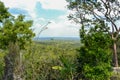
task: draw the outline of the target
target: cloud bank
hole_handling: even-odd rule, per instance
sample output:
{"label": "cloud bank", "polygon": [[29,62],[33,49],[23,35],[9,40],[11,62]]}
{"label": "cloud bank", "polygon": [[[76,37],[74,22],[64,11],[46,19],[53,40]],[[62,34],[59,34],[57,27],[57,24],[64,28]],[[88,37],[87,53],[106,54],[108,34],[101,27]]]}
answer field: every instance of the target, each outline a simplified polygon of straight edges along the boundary
{"label": "cloud bank", "polygon": [[35,29],[34,31],[36,34],[37,35],[41,29],[45,24],[48,24],[46,23],[50,21],[53,22],[45,27],[49,27],[39,35],[42,37],[64,37],[62,36],[74,37],[79,36],[79,25],[74,25],[76,24],[69,22],[71,21],[68,21],[67,17],[69,13],[69,12],[66,8],[67,2],[64,0],[2,0],[0,1],[4,2],[5,6],[8,7],[9,7],[9,11],[14,15],[22,14],[26,15],[27,20],[28,19],[32,19],[34,22],[33,26],[31,27]]}

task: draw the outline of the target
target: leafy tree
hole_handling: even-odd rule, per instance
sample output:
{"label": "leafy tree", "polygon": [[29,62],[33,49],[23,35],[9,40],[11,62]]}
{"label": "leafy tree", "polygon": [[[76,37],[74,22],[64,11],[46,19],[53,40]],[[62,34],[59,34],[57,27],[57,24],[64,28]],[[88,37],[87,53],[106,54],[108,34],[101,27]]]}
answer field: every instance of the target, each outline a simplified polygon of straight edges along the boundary
{"label": "leafy tree", "polygon": [[95,28],[91,28],[87,33],[84,29],[83,27],[80,32],[81,34],[81,41],[84,45],[80,48],[79,53],[79,55],[77,59],[78,59],[78,66],[77,70],[79,74],[79,78],[83,79],[84,80],[109,80],[111,75],[111,52],[110,48],[111,42],[112,41],[109,35],[102,31],[101,28],[102,27],[101,24],[96,24]]}
{"label": "leafy tree", "polygon": [[25,49],[25,46],[32,41],[32,38],[34,35],[31,29],[29,28],[32,26],[32,22],[31,20],[27,21],[24,20],[24,17],[26,16],[20,15],[16,18],[9,13],[2,2],[0,2],[0,19],[1,23],[0,28],[0,49],[7,50],[8,52],[5,57],[4,60],[5,58],[5,66],[3,80],[14,80],[14,79],[13,75],[16,75],[12,73],[14,73],[15,67],[18,64],[14,62],[16,61],[16,58],[18,55],[19,57],[20,51],[21,49]]}
{"label": "leafy tree", "polygon": [[32,38],[34,35],[31,29],[30,28],[32,25],[32,21],[28,20],[30,21],[24,21],[24,16],[23,15],[19,15],[15,20],[14,17],[11,17],[4,20],[1,27],[0,28],[0,40],[1,44],[0,42],[0,48],[3,49],[7,49],[10,42],[15,44],[16,43],[19,45],[20,49],[25,49],[25,45],[29,42],[31,42]]}
{"label": "leafy tree", "polygon": [[1,23],[4,19],[9,17],[10,15],[9,11],[8,13],[8,8],[5,8],[4,3],[0,1],[0,21]]}
{"label": "leafy tree", "polygon": [[[73,20],[77,23],[79,23],[83,26],[84,26],[85,29],[86,27],[88,31],[90,29],[88,28],[95,27],[95,24],[93,23],[97,22],[102,23],[100,22],[104,23],[104,26],[101,27],[102,30],[107,31],[108,34],[111,35],[111,39],[113,40],[113,65],[114,67],[118,67],[118,63],[116,47],[117,47],[116,44],[119,38],[118,37],[120,30],[119,24],[118,26],[117,23],[119,23],[120,19],[120,1],[118,0],[67,0],[69,3],[68,7],[70,10],[74,10],[74,13],[69,15],[69,19],[72,20]],[[105,27],[106,26],[108,27]]]}

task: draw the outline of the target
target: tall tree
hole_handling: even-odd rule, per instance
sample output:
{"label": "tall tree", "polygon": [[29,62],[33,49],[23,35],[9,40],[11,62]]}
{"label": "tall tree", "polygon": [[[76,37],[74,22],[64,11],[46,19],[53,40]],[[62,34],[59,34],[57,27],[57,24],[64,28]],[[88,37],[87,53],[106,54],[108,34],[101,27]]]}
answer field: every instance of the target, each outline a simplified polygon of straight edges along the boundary
{"label": "tall tree", "polygon": [[103,24],[101,23],[96,23],[96,26],[92,28],[91,27],[89,31],[84,30],[83,26],[82,29],[80,31],[81,43],[84,44],[80,49],[79,52],[77,60],[78,60],[77,70],[79,74],[78,77],[79,78],[83,80],[109,80],[111,75],[111,49],[110,51],[111,41],[112,41],[109,35],[105,33],[107,32],[101,29]]}
{"label": "tall tree", "polygon": [[[120,1],[118,0],[67,0],[69,3],[68,7],[70,10],[74,10],[74,13],[69,15],[69,19],[73,20],[77,23],[79,23],[83,26],[84,26],[85,29],[86,27],[88,31],[89,29],[90,28],[95,26],[94,23],[97,22],[101,22],[99,23],[103,22],[105,26],[101,27],[103,30],[107,31],[108,34],[111,35],[111,39],[113,40],[113,65],[114,67],[118,67],[118,61],[116,47],[117,47],[116,44],[119,38],[118,37],[120,30],[120,28],[118,24],[120,21]],[[108,26],[108,27],[104,27],[107,26]],[[109,27],[109,29],[107,28]]]}
{"label": "tall tree", "polygon": [[33,30],[29,28],[31,27],[33,22],[31,20],[27,21],[24,20],[24,17],[26,16],[20,15],[16,18],[16,19],[12,16],[8,18],[3,21],[1,26],[0,29],[0,40],[1,44],[0,42],[0,48],[4,49],[8,48],[9,43],[17,43],[19,45],[20,49],[25,49],[25,45],[29,42],[31,42],[32,38],[34,35],[32,31]]}
{"label": "tall tree", "polygon": [[1,21],[0,25],[1,23],[0,28],[0,49],[7,50],[8,52],[5,57],[4,60],[5,58],[5,66],[3,80],[14,80],[14,75],[15,67],[17,64],[15,62],[20,53],[20,50],[25,49],[25,46],[30,43],[31,43],[32,39],[32,38],[34,35],[34,34],[30,28],[31,27],[33,22],[30,20],[27,21],[23,19],[26,17],[22,15],[20,15],[16,18],[9,13],[7,9],[1,1],[0,3],[0,23]]}

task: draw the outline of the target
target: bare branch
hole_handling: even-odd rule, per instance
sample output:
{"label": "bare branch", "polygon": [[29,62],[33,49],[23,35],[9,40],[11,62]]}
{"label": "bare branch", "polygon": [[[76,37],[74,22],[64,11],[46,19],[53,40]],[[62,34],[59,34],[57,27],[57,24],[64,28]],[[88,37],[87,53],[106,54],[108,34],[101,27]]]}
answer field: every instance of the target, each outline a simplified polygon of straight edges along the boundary
{"label": "bare branch", "polygon": [[[112,19],[110,15],[111,10],[109,1],[103,2],[105,1],[101,0],[102,1],[104,5],[106,10],[105,15],[106,18],[111,22],[113,26],[116,30],[117,32],[118,30],[118,29],[116,25]],[[110,9],[110,10],[109,11],[109,9]]]}

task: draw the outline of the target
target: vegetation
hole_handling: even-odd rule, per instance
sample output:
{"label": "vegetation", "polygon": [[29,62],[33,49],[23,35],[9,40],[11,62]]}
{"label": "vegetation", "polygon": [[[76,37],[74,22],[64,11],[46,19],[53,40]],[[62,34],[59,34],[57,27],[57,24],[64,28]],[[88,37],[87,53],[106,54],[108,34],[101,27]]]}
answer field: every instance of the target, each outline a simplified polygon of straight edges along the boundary
{"label": "vegetation", "polygon": [[[67,79],[72,80],[72,77],[75,76],[76,73],[75,70],[71,70],[71,69],[75,69],[75,68],[74,64],[75,66],[76,57],[77,53],[76,48],[79,48],[80,44],[79,46],[79,41],[57,41],[53,40],[49,41],[45,41],[35,42],[29,46],[28,45],[27,50],[23,50],[22,53],[23,53],[22,55],[22,59],[21,74],[23,79],[28,80],[54,80],[52,79],[58,80],[62,80],[60,79],[64,80]],[[1,60],[2,63],[3,61],[3,59],[1,59],[5,56],[3,55],[2,55],[0,60]],[[4,65],[5,64],[0,64],[2,70]],[[59,69],[55,67],[57,66],[62,68],[63,69]],[[4,71],[1,71],[1,76],[3,72]],[[67,62],[63,62],[66,61],[67,58]],[[72,65],[73,63],[74,65]],[[17,67],[16,68],[17,70]]]}
{"label": "vegetation", "polygon": [[25,46],[29,43],[31,42],[32,38],[34,35],[32,31],[33,30],[30,30],[31,25],[32,27],[32,21],[28,20],[30,21],[26,21],[25,22],[24,17],[23,15],[20,15],[16,18],[9,13],[2,2],[0,2],[0,23],[1,21],[0,30],[0,49],[7,51],[5,57],[4,56],[5,64],[4,71],[3,80],[13,80],[14,78],[14,74],[15,76],[14,71],[15,71],[14,69],[18,64],[15,62],[18,57],[16,56],[19,56],[20,52],[20,50],[25,49]]}
{"label": "vegetation", "polygon": [[[89,80],[109,80],[110,78],[112,66],[117,67],[118,67],[118,63],[117,46],[117,42],[119,39],[119,31],[120,33],[119,25],[116,24],[116,22],[120,20],[119,9],[118,9],[120,4],[118,0],[98,0],[100,1],[94,0],[67,0],[69,4],[68,3],[68,8],[71,10],[77,11],[74,13],[69,15],[68,18],[81,25],[80,32],[81,41],[83,44],[79,51],[78,60],[77,70],[79,74],[78,77],[78,79]],[[112,56],[111,52],[113,49],[113,64],[111,65]],[[114,47],[111,47],[112,46]]]}
{"label": "vegetation", "polygon": [[94,23],[102,23],[101,28],[101,30],[106,31],[108,35],[110,35],[112,40],[113,40],[112,46],[113,50],[113,65],[114,67],[118,67],[118,59],[117,52],[116,48],[117,50],[117,46],[116,44],[119,39],[119,35],[120,29],[119,25],[117,25],[117,21],[118,23],[120,19],[120,9],[119,11],[120,4],[119,0],[67,0],[69,3],[68,7],[70,10],[74,10],[76,12],[74,13],[69,15],[69,19],[74,21],[79,24],[80,22],[80,25],[84,26],[85,29],[89,30],[89,28],[94,27],[97,25]]}
{"label": "vegetation", "polygon": [[[67,0],[69,4],[68,3],[68,8],[71,10],[76,10],[75,14],[70,14],[69,18],[70,20],[74,20],[76,23],[80,23],[81,28],[80,29],[80,41],[71,40],[73,41],[65,40],[56,40],[52,39],[47,41],[34,41],[33,38],[35,35],[31,29],[29,28],[32,26],[33,22],[30,20],[25,20],[25,16],[23,15],[18,15],[16,18],[8,12],[8,7],[7,9],[1,1],[0,2],[0,80],[110,80],[111,79],[115,80],[119,79],[119,73],[113,72],[113,76],[112,73],[112,66],[117,67],[119,62],[120,56],[116,54],[119,53],[119,48],[117,44],[118,42],[119,44],[119,34],[120,30],[117,24],[115,23],[120,20],[119,9],[119,5],[120,5],[118,0],[98,0],[100,1],[94,0]],[[113,57],[113,61],[112,63],[112,59]]]}
{"label": "vegetation", "polygon": [[78,77],[82,79],[83,80],[102,80],[100,79],[108,80],[110,79],[112,70],[111,64],[112,58],[112,53],[111,55],[112,50],[110,48],[112,39],[111,41],[111,39],[109,35],[102,32],[100,28],[101,28],[101,25],[96,25],[95,28],[91,28],[90,31],[86,33],[82,27],[81,32],[81,40],[84,45],[80,48],[79,53],[78,59],[77,59],[78,61],[77,70],[79,74]]}

